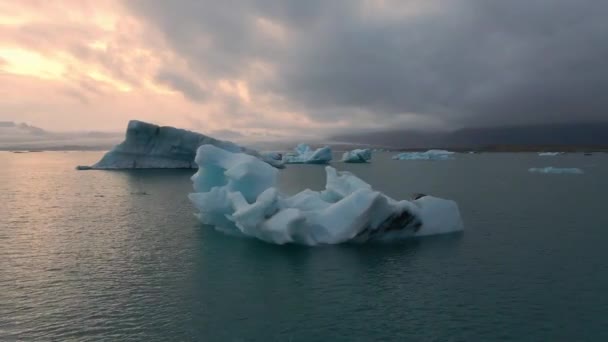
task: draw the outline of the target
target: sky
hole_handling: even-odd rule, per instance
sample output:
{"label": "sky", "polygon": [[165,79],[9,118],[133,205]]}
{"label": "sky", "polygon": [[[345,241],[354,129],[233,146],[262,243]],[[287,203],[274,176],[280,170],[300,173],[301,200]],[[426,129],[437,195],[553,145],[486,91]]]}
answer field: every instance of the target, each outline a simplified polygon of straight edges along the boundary
{"label": "sky", "polygon": [[608,120],[608,43],[608,2],[599,0],[282,0],[213,1],[209,0],[0,0],[0,121],[22,122],[56,131],[123,131],[129,118],[196,130],[213,135],[269,138],[319,136],[348,131],[394,129],[439,129],[536,123]]}

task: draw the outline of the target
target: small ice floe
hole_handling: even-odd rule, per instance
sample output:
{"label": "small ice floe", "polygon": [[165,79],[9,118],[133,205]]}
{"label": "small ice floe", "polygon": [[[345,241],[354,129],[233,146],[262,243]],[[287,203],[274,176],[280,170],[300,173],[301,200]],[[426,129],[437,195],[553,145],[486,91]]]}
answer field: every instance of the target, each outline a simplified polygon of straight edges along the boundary
{"label": "small ice floe", "polygon": [[549,167],[545,167],[543,168],[530,168],[528,171],[532,173],[553,174],[582,174],[584,173],[582,169],[576,168],[565,168]]}
{"label": "small ice floe", "polygon": [[449,160],[453,159],[454,152],[443,150],[429,150],[425,152],[407,152],[401,153],[392,157],[392,159],[399,160]]}

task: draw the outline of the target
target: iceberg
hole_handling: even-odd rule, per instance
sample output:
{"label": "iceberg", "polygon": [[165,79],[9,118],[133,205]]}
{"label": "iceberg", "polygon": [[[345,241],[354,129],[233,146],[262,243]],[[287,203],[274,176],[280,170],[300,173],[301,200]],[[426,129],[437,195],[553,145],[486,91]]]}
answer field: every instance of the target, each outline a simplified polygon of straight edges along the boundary
{"label": "iceberg", "polygon": [[563,154],[563,152],[540,152],[539,151],[538,156],[545,156],[543,157],[550,156],[557,156]]}
{"label": "iceberg", "polygon": [[325,164],[329,163],[332,159],[332,152],[331,148],[327,146],[317,149],[313,151],[308,144],[298,144],[294,150],[296,154],[290,154],[286,155],[284,159],[284,163],[289,164]]}
{"label": "iceberg", "polygon": [[283,154],[279,152],[269,151],[271,152],[261,152],[262,156],[263,154],[263,159],[268,159],[275,160],[279,162],[282,162],[283,158]]}
{"label": "iceberg", "polygon": [[345,152],[342,157],[342,161],[346,163],[365,163],[371,161],[372,155],[372,151],[369,149],[356,149],[354,150]]}
{"label": "iceberg", "polygon": [[425,152],[407,152],[401,153],[392,157],[392,159],[397,160],[448,160],[453,159],[454,152],[443,150],[438,150],[432,149],[434,150],[429,150]]}
{"label": "iceberg", "polygon": [[293,243],[312,246],[316,245],[377,240],[390,240],[462,231],[463,225],[456,202],[431,196],[419,195],[412,201],[397,201],[373,189],[370,185],[348,172],[339,172],[330,166],[326,167],[327,180],[325,190],[318,192],[307,189],[293,196],[282,195],[276,187],[278,170],[250,155],[228,151],[212,145],[202,145],[198,150],[195,161],[200,168],[192,178],[194,191],[188,196],[198,211],[196,215],[202,223],[213,226],[219,231],[256,238],[270,243],[281,244]]}
{"label": "iceberg", "polygon": [[584,173],[582,169],[576,168],[562,168],[550,167],[546,167],[544,168],[530,168],[528,171],[532,173],[554,174],[582,174]]}
{"label": "iceberg", "polygon": [[197,166],[194,160],[198,146],[211,144],[229,152],[240,152],[250,155],[278,168],[284,167],[283,161],[277,158],[277,154],[261,154],[255,150],[240,146],[232,142],[219,140],[202,134],[172,127],[163,127],[141,121],[133,120],[128,123],[125,140],[106,153],[99,162],[89,167],[79,165],[76,169],[119,169],[154,168],[196,168]]}

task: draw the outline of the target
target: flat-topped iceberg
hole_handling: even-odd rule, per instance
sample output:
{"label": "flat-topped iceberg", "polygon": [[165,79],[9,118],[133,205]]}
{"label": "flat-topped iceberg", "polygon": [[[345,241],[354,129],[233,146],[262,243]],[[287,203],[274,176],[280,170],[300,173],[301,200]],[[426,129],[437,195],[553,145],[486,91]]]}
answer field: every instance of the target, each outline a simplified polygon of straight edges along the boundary
{"label": "flat-topped iceberg", "polygon": [[90,167],[79,166],[79,169],[119,169],[154,168],[196,168],[195,159],[197,148],[202,145],[213,145],[230,152],[242,152],[258,158],[275,167],[283,167],[283,162],[272,154],[264,155],[252,149],[240,146],[232,142],[219,140],[202,134],[172,127],[163,127],[144,122],[134,120],[129,122],[127,129],[125,140],[104,155],[100,161]]}
{"label": "flat-topped iceberg", "polygon": [[284,196],[276,187],[278,170],[254,157],[241,153],[235,153],[209,145],[200,146],[195,159],[199,169],[192,179],[195,192],[188,196],[200,213],[196,215],[202,223],[210,225],[221,231],[240,234],[276,244],[294,243],[307,245],[334,244],[352,241],[387,240],[454,232],[463,230],[463,225],[456,202],[429,196],[420,195],[413,201],[397,201],[373,189],[369,185],[349,172],[338,172],[333,167],[326,166],[327,180],[326,189],[320,192],[305,190],[293,196]]}
{"label": "flat-topped iceberg", "polygon": [[371,161],[372,155],[372,153],[371,149],[356,149],[354,150],[345,152],[342,157],[342,161],[346,163],[365,163]]}
{"label": "flat-topped iceberg", "polygon": [[543,168],[530,168],[528,171],[532,173],[554,174],[582,174],[584,173],[582,169],[576,168],[565,168],[549,167],[545,167]]}
{"label": "flat-topped iceberg", "polygon": [[444,150],[440,150],[432,149],[434,150],[429,150],[425,152],[406,152],[398,154],[392,157],[392,159],[399,160],[448,160],[453,159],[454,152]]}
{"label": "flat-topped iceberg", "polygon": [[332,159],[332,152],[331,148],[327,146],[319,148],[313,151],[308,144],[298,144],[295,149],[294,148],[295,153],[286,155],[284,158],[284,162],[287,164],[325,164],[329,163]]}
{"label": "flat-topped iceberg", "polygon": [[547,157],[548,156],[557,156],[563,154],[563,152],[539,152],[538,155],[539,156]]}

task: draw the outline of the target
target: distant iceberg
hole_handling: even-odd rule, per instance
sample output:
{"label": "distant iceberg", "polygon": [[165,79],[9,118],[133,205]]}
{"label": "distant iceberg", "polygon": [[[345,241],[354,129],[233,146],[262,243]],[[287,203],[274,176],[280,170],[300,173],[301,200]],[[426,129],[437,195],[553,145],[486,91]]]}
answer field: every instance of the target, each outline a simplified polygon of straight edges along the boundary
{"label": "distant iceberg", "polygon": [[544,168],[530,168],[528,171],[532,173],[554,174],[582,174],[584,173],[582,169],[576,168],[562,168],[550,167],[546,167]]}
{"label": "distant iceberg", "polygon": [[[279,152],[259,152],[262,157],[261,159],[278,168],[284,168],[283,154]],[[274,165],[274,163],[278,164],[282,164],[280,166]],[[268,162],[271,161],[273,162]]]}
{"label": "distant iceberg", "polygon": [[332,159],[332,152],[331,148],[327,146],[317,149],[313,151],[308,144],[298,144],[295,149],[294,148],[295,153],[286,155],[284,158],[284,164],[325,164],[329,163]]}
{"label": "distant iceberg", "polygon": [[538,156],[557,156],[563,154],[563,152],[540,152],[539,151]]}
{"label": "distant iceberg", "polygon": [[327,180],[326,189],[320,192],[305,190],[291,197],[283,195],[276,188],[278,170],[250,155],[230,152],[211,145],[202,145],[195,156],[200,169],[192,178],[195,192],[188,196],[200,213],[196,215],[202,223],[210,225],[221,231],[240,234],[276,244],[294,243],[307,245],[332,244],[347,242],[362,242],[372,240],[389,240],[463,231],[463,224],[456,202],[430,196],[418,195],[414,201],[397,201],[372,189],[370,185],[348,172],[338,172],[333,167],[326,166]]}
{"label": "distant iceberg", "polygon": [[371,149],[356,149],[354,150],[345,152],[342,157],[342,161],[346,163],[365,163],[371,161],[372,155],[372,153]]}
{"label": "distant iceberg", "polygon": [[198,133],[172,127],[162,127],[148,123],[134,120],[129,122],[125,140],[104,155],[100,161],[90,167],[79,166],[78,169],[124,169],[157,168],[196,168],[197,166],[194,160],[197,148],[202,145],[210,144],[231,152],[242,152],[258,158],[275,167],[280,168],[284,166],[282,160],[276,158],[275,154],[261,154],[255,150],[243,147],[228,141],[223,141]]}
{"label": "distant iceberg", "polygon": [[401,153],[392,157],[392,159],[399,160],[448,160],[453,159],[454,152],[443,150],[439,150],[433,149],[435,150],[429,150],[425,152],[407,152]]}

